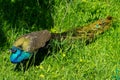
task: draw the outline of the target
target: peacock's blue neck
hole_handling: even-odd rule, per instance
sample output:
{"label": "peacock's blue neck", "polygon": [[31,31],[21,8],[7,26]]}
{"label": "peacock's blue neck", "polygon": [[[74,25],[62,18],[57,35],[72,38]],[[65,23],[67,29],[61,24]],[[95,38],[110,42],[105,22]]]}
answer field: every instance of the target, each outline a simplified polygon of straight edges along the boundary
{"label": "peacock's blue neck", "polygon": [[19,63],[26,59],[29,59],[31,57],[31,53],[25,51],[18,48],[14,46],[13,46],[11,50],[14,50],[16,52],[12,52],[10,56],[10,61],[13,63]]}

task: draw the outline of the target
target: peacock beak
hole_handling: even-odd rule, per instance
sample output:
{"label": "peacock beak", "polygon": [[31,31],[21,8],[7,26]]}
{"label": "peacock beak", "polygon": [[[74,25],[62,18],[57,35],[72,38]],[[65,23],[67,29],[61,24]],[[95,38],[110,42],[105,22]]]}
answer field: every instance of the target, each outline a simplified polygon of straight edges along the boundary
{"label": "peacock beak", "polygon": [[12,52],[12,49],[7,50],[10,52]]}
{"label": "peacock beak", "polygon": [[11,49],[8,50],[11,54],[12,50]]}

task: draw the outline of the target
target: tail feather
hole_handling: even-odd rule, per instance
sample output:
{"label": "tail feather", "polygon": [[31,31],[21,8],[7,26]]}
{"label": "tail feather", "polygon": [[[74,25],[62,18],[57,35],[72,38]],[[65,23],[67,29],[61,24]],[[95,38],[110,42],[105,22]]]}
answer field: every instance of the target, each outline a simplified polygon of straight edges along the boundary
{"label": "tail feather", "polygon": [[71,38],[76,38],[74,37],[78,38],[88,41],[92,41],[94,38],[103,33],[110,28],[110,24],[112,20],[112,18],[113,17],[109,16],[105,19],[101,19],[96,21],[95,22],[83,27],[78,27],[74,29],[66,31],[67,32],[59,33],[52,33],[52,39],[55,39],[60,40],[61,38],[65,39],[69,33],[72,33]]}

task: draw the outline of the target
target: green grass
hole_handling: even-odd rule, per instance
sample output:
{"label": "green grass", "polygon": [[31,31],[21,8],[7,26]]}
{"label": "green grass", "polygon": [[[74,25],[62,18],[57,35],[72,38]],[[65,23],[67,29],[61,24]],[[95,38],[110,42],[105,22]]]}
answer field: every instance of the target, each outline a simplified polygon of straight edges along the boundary
{"label": "green grass", "polygon": [[[2,45],[0,48],[0,80],[118,80],[117,76],[120,77],[120,14],[119,16],[120,10],[120,1],[118,0],[69,0],[67,3],[67,0],[55,0],[54,4],[53,6],[54,10],[51,14],[54,22],[53,28],[51,28],[52,33],[53,32],[59,32],[66,31],[66,30],[74,28],[74,27],[83,26],[95,21],[96,20],[101,18],[105,18],[106,16],[110,15],[114,17],[113,22],[110,29],[99,37],[96,41],[86,46],[80,46],[82,45],[79,40],[75,40],[70,43],[69,44],[69,40],[64,40],[62,43],[63,47],[59,50],[55,51],[56,47],[55,49],[54,47],[51,53],[52,55],[49,56],[44,59],[39,66],[33,66],[29,68],[26,72],[20,71],[14,71],[15,65],[10,62],[9,58],[10,54],[8,51],[11,46],[18,36],[19,36],[26,33],[37,30],[40,27],[36,27],[36,23],[35,25],[34,23],[30,29],[26,29],[25,26],[28,26],[26,22],[18,20],[18,25],[15,25],[15,27],[11,27],[11,24],[6,21],[8,20],[4,20],[2,16],[0,17],[2,29],[4,33],[4,36],[6,36],[6,41],[4,45],[1,43],[0,45]],[[33,18],[29,17],[27,18],[31,19]]]}

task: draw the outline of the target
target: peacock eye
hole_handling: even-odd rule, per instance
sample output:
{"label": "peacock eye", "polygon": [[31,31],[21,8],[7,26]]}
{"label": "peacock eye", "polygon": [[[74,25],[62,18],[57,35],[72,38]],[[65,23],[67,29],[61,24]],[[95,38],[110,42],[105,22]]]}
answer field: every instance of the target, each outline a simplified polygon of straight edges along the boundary
{"label": "peacock eye", "polygon": [[102,23],[99,23],[99,25],[102,25]]}
{"label": "peacock eye", "polygon": [[11,49],[11,52],[14,53],[18,50]]}

